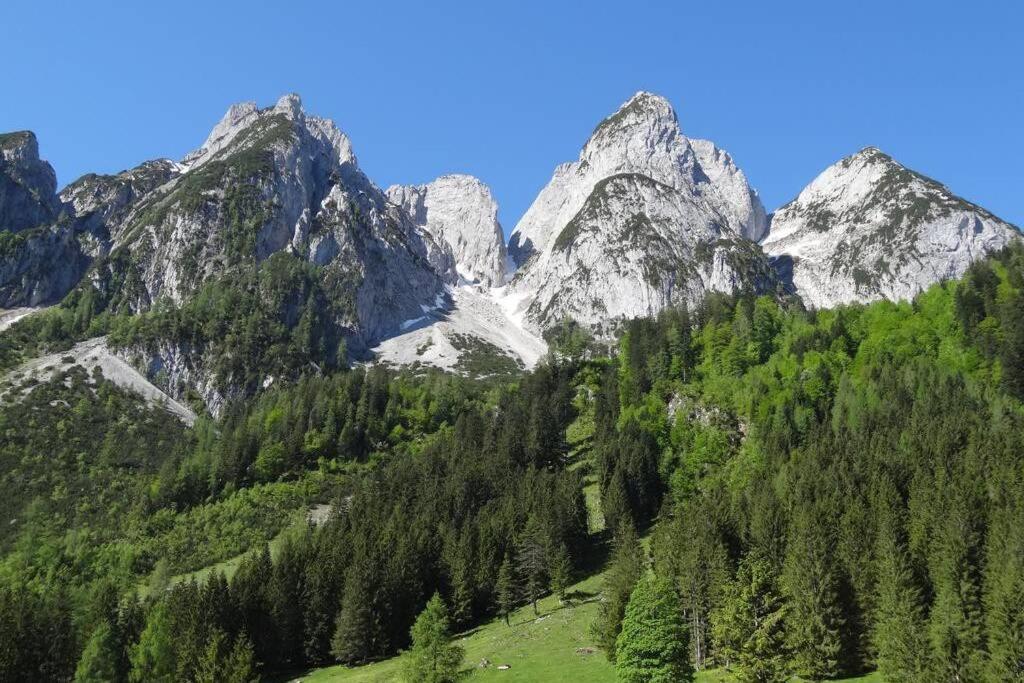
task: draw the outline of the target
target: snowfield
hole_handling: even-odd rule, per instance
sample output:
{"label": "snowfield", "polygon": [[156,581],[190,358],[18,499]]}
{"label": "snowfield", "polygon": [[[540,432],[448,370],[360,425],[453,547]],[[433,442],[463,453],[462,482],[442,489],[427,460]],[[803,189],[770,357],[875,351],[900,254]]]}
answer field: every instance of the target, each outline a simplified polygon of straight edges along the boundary
{"label": "snowfield", "polygon": [[542,339],[522,327],[522,312],[517,310],[525,296],[506,296],[506,288],[489,289],[480,285],[464,284],[448,289],[454,305],[451,311],[433,311],[420,318],[407,321],[401,325],[403,332],[382,342],[372,349],[378,362],[394,365],[423,364],[454,372],[465,351],[460,348],[459,337],[471,337],[493,345],[526,368],[532,368],[548,349]]}

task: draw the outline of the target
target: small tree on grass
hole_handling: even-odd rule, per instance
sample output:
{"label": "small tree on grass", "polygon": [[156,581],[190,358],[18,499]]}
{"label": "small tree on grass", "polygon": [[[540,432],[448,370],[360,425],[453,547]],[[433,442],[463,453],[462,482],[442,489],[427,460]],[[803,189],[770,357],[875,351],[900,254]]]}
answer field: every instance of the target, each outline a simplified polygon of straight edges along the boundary
{"label": "small tree on grass", "polygon": [[538,601],[543,595],[547,587],[547,579],[548,563],[546,543],[540,524],[536,517],[531,515],[519,540],[517,551],[517,573],[522,577],[524,597],[532,604],[535,615],[539,614]]}
{"label": "small tree on grass", "polygon": [[511,561],[507,552],[498,572],[496,591],[496,598],[499,614],[504,618],[506,625],[509,625],[510,615],[515,606],[517,589]]}
{"label": "small tree on grass", "polygon": [[417,619],[411,630],[413,645],[405,660],[405,680],[411,683],[455,683],[464,654],[462,648],[449,642],[451,638],[447,609],[439,594],[435,593]]}
{"label": "small tree on grass", "polygon": [[673,683],[693,680],[693,671],[689,657],[689,634],[681,609],[679,598],[669,580],[647,577],[638,582],[630,597],[617,641],[615,667],[618,679],[626,683]]}
{"label": "small tree on grass", "polygon": [[552,554],[551,562],[551,566],[549,570],[551,589],[562,601],[565,601],[568,588],[572,585],[572,580],[573,570],[572,561],[566,545],[563,543],[557,546]]}

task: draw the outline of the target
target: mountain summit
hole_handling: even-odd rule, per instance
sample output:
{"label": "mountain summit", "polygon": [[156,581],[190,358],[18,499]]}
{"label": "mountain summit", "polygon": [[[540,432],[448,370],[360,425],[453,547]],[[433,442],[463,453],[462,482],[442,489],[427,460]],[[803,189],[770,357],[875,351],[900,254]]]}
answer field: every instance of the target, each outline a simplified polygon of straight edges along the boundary
{"label": "mountain summit", "polygon": [[263,109],[252,101],[232,105],[197,149],[179,161],[160,158],[112,175],[87,174],[60,190],[30,131],[0,135],[0,308],[31,307],[62,301],[83,335],[96,316],[125,322],[112,337],[113,350],[176,398],[197,394],[215,414],[231,396],[247,395],[277,378],[365,360],[401,365],[430,365],[458,372],[498,373],[530,366],[545,354],[543,333],[568,318],[604,337],[612,335],[620,321],[703,300],[708,292],[796,293],[810,306],[911,296],[936,281],[961,275],[972,261],[1021,237],[1014,227],[871,147],[830,166],[770,220],[737,162],[713,142],[685,137],[674,109],[664,97],[640,91],[596,126],[574,162],[560,164],[505,243],[490,188],[469,175],[446,175],[424,185],[378,186],[361,171],[351,141],[331,120],[308,114],[294,93]]}
{"label": "mountain summit", "polygon": [[875,147],[868,147],[828,167],[793,200],[774,213],[769,233],[762,243],[766,252],[791,269],[796,291],[809,306],[827,307],[842,303],[886,298],[894,300],[908,299],[935,282],[961,276],[972,261],[1021,237],[1019,230],[980,207],[953,194],[947,187],[903,166]]}
{"label": "mountain summit", "polygon": [[522,295],[526,323],[539,330],[566,317],[587,325],[654,313],[667,306],[684,302],[697,303],[706,291],[763,290],[772,286],[770,269],[755,242],[767,228],[763,205],[729,155],[710,142],[690,139],[682,135],[675,111],[664,98],[640,91],[597,126],[575,162],[557,166],[553,176],[515,228],[508,248],[520,268],[511,286]]}

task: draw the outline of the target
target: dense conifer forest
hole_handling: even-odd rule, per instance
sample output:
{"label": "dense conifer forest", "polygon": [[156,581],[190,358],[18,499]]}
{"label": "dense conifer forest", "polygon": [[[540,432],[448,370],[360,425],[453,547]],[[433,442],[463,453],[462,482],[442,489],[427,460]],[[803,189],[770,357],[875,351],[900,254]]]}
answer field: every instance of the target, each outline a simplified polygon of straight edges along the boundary
{"label": "dense conifer forest", "polygon": [[[519,377],[483,379],[363,368],[306,373],[231,404],[221,419],[202,418],[191,428],[73,363],[50,381],[6,387],[0,421],[0,681],[247,681],[334,662],[356,665],[411,649],[409,672],[455,656],[437,636],[499,618],[604,566],[605,576],[594,638],[625,681],[688,680],[696,670],[723,668],[740,681],[824,680],[877,669],[886,681],[1024,681],[1024,248],[1014,247],[973,266],[962,280],[933,286],[913,301],[807,311],[795,300],[713,295],[695,310],[675,309],[625,324],[610,352],[570,325],[557,330],[546,361]],[[56,334],[29,319],[12,329],[0,357]],[[587,477],[597,480],[606,532],[590,533],[583,487]],[[190,573],[236,557],[233,572]],[[313,505],[330,505],[326,519],[305,516]],[[572,449],[566,431],[586,436]],[[84,318],[67,328],[87,330]]]}

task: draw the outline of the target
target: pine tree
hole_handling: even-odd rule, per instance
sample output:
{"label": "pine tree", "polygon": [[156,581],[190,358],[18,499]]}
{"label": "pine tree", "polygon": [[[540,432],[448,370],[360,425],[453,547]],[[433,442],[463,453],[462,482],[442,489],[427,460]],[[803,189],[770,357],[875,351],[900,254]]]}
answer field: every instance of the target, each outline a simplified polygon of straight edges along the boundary
{"label": "pine tree", "polygon": [[254,634],[252,643],[256,659],[266,662],[277,661],[278,644],[268,595],[273,573],[273,565],[268,544],[264,544],[260,549],[244,556],[231,581],[229,591],[233,602],[238,610],[241,628],[247,633]]}
{"label": "pine tree", "polygon": [[250,683],[256,679],[256,663],[253,646],[247,635],[243,631],[235,639],[234,644],[221,668],[222,677],[220,683]]}
{"label": "pine tree", "polygon": [[158,603],[151,609],[146,621],[146,625],[137,644],[133,647],[130,656],[132,667],[129,678],[134,683],[153,683],[174,681],[176,673],[176,657],[173,645],[179,634],[174,632],[169,611],[165,600]]}
{"label": "pine tree", "polygon": [[531,515],[517,545],[516,564],[517,573],[522,579],[522,589],[526,600],[532,604],[535,615],[539,615],[538,600],[542,597],[547,586],[547,568],[548,564],[546,544],[542,529],[535,515]]}
{"label": "pine tree", "polygon": [[[935,593],[928,625],[932,654],[933,678],[959,682],[981,680],[986,665],[980,567],[980,522],[977,511],[981,506],[973,497],[962,492],[947,492],[945,496],[952,498],[936,540],[930,571]],[[957,482],[951,487],[974,486],[973,482]]]}
{"label": "pine tree", "polygon": [[568,588],[572,585],[573,565],[568,549],[564,543],[560,543],[554,550],[550,559],[550,564],[549,573],[551,585],[550,586],[552,592],[558,596],[560,600],[565,601]]}
{"label": "pine tree", "polygon": [[120,646],[113,627],[105,618],[94,630],[88,640],[80,658],[75,673],[75,683],[115,683],[122,680],[116,666],[117,661],[121,657]]}
{"label": "pine tree", "polygon": [[411,683],[454,683],[457,679],[458,673],[464,654],[462,648],[452,644],[447,609],[439,594],[435,593],[415,622],[411,631],[413,646],[405,658],[404,666],[405,680]]}
{"label": "pine tree", "polygon": [[500,567],[497,579],[496,590],[496,596],[498,612],[504,618],[506,625],[509,625],[510,615],[515,608],[517,588],[511,560],[508,553],[506,553]]}
{"label": "pine tree", "polygon": [[[989,658],[989,673],[991,680],[1024,683],[1024,485],[1018,484],[1015,488],[1011,488],[1006,501],[994,512],[987,553],[985,600]],[[1012,481],[1012,475],[1005,475],[1004,481]]]}
{"label": "pine tree", "polygon": [[770,563],[755,554],[749,554],[740,562],[735,580],[727,587],[724,602],[712,615],[712,631],[719,653],[741,683],[784,683],[789,677],[787,670],[788,653],[785,642],[786,607]]}
{"label": "pine tree", "polygon": [[616,644],[615,668],[618,680],[624,683],[675,683],[693,680],[693,672],[689,657],[689,636],[681,610],[678,596],[669,581],[646,576],[638,582],[630,597]]}
{"label": "pine tree", "polygon": [[824,516],[815,505],[807,504],[797,509],[789,537],[783,580],[789,601],[788,637],[794,656],[795,667],[802,676],[812,679],[835,678],[840,671],[843,650],[842,631],[845,621],[839,599],[839,584],[833,546],[823,526]]}
{"label": "pine tree", "polygon": [[896,499],[894,489],[878,507],[881,518],[874,552],[877,571],[876,601],[872,639],[876,652],[877,667],[884,679],[896,683],[913,683],[927,680],[928,664],[928,643],[924,620],[923,600],[912,571],[908,554],[901,539],[896,510],[903,502]]}
{"label": "pine tree", "polygon": [[361,561],[357,561],[346,572],[341,608],[336,621],[331,652],[339,660],[348,664],[364,662],[375,653],[374,646],[376,635],[372,604],[373,595],[372,588],[373,583],[372,574],[368,566]]}
{"label": "pine tree", "polygon": [[643,552],[634,528],[628,524],[624,524],[619,529],[614,542],[612,557],[602,587],[602,600],[598,607],[598,613],[592,628],[593,634],[599,646],[604,650],[609,661],[615,662],[616,652],[616,644],[629,598],[643,570]]}

